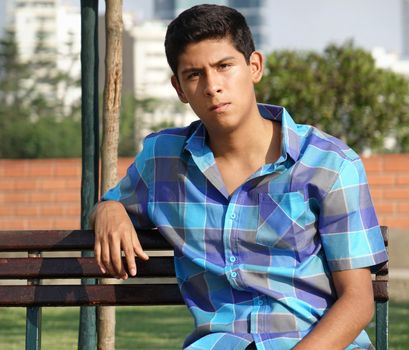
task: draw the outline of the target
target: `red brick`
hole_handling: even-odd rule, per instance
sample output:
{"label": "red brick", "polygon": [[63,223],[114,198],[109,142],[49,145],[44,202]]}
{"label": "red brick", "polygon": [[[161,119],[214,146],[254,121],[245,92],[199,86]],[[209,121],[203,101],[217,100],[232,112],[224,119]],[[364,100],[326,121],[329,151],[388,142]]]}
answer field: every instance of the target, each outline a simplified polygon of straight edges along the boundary
{"label": "red brick", "polygon": [[27,165],[26,161],[22,160],[17,160],[5,165],[3,172],[3,176],[7,178],[8,177],[15,177],[26,176],[27,174]]}
{"label": "red brick", "polygon": [[0,178],[0,191],[14,190],[15,188],[15,178]]}
{"label": "red brick", "polygon": [[68,176],[81,177],[81,169],[80,162],[77,162],[80,164],[74,164],[71,166],[66,166],[65,163],[62,167],[58,164],[57,164],[55,169],[54,172],[56,176]]}
{"label": "red brick", "polygon": [[383,194],[384,192],[382,188],[380,186],[379,188],[373,185],[369,185],[370,189],[371,196],[373,200],[376,200],[383,199]]}
{"label": "red brick", "polygon": [[392,154],[390,155],[385,155],[384,162],[384,170],[387,171],[409,171],[409,154]]}
{"label": "red brick", "polygon": [[29,201],[33,203],[42,203],[55,202],[55,195],[54,193],[42,192],[32,192],[29,197]]}
{"label": "red brick", "polygon": [[402,216],[396,217],[392,216],[388,216],[383,220],[382,225],[385,225],[391,228],[406,229],[409,227],[409,217],[407,216]]}
{"label": "red brick", "polygon": [[16,207],[16,214],[17,218],[19,216],[25,217],[30,216],[37,216],[39,213],[38,207],[36,206],[21,205],[17,206]]}
{"label": "red brick", "polygon": [[2,204],[1,206],[0,204],[0,216],[11,216],[15,214],[15,208],[14,206],[6,205]]}
{"label": "red brick", "polygon": [[0,219],[0,230],[21,230],[26,229],[25,225],[24,220],[18,219]]}
{"label": "red brick", "polygon": [[79,178],[75,179],[72,179],[66,180],[66,183],[65,188],[70,189],[76,189],[80,190],[81,186],[81,179]]}
{"label": "red brick", "polygon": [[66,219],[62,219],[54,220],[53,225],[53,229],[61,229],[66,230],[75,229],[79,229],[80,227],[80,218],[78,217],[79,218]]}
{"label": "red brick", "polygon": [[64,215],[71,216],[80,216],[81,209],[79,204],[77,205],[65,205],[64,208]]}
{"label": "red brick", "polygon": [[381,156],[373,156],[366,158],[362,158],[362,159],[364,166],[365,169],[367,173],[373,172],[377,173],[382,170],[383,157]]}
{"label": "red brick", "polygon": [[375,203],[375,208],[378,215],[381,214],[392,214],[396,212],[396,207],[395,203]]}
{"label": "red brick", "polygon": [[55,229],[54,225],[53,227],[53,222],[51,219],[47,218],[36,218],[38,219],[34,219],[30,220],[29,224],[29,228],[35,230],[40,230],[45,229],[43,230]]}
{"label": "red brick", "polygon": [[13,181],[14,183],[14,189],[19,190],[34,190],[40,188],[40,186],[41,182],[34,178],[17,178]]}
{"label": "red brick", "polygon": [[46,180],[41,183],[41,188],[46,190],[63,189],[66,187],[66,182],[64,179],[60,179],[52,178]]}
{"label": "red brick", "polygon": [[397,178],[396,183],[399,185],[409,185],[409,175],[407,175],[400,174],[396,176],[398,177]]}
{"label": "red brick", "polygon": [[59,193],[58,192],[57,198],[59,202],[75,202],[80,203],[81,197],[81,195],[80,190],[76,191],[69,190],[71,191],[66,191]]}
{"label": "red brick", "polygon": [[4,203],[18,203],[25,202],[27,201],[29,196],[28,193],[13,193],[15,192],[7,193],[7,192],[2,195]]}
{"label": "red brick", "polygon": [[409,189],[395,189],[393,190],[389,190],[385,191],[384,196],[385,199],[394,200],[405,199],[409,199]]}
{"label": "red brick", "polygon": [[408,213],[409,215],[409,202],[405,203],[399,203],[398,206],[397,211],[399,214],[403,214]]}
{"label": "red brick", "polygon": [[44,205],[44,204],[40,206],[40,215],[44,217],[57,216],[63,216],[64,214],[64,209],[62,208],[62,204],[56,205]]}
{"label": "red brick", "polygon": [[393,185],[395,182],[395,176],[393,175],[386,175],[371,173],[369,173],[368,176],[368,181],[369,185]]}
{"label": "red brick", "polygon": [[30,164],[30,165],[27,171],[29,176],[32,177],[51,177],[54,175],[54,171],[53,164],[49,163],[51,164]]}

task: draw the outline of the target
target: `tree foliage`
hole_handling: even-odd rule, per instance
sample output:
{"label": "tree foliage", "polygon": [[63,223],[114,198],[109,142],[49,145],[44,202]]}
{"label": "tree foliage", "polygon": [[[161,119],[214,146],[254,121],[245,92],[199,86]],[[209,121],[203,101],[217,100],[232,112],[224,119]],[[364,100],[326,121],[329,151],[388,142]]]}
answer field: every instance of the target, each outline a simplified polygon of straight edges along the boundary
{"label": "tree foliage", "polygon": [[[35,51],[36,59],[29,62],[24,62],[20,60],[14,32],[6,31],[5,35],[0,40],[0,140],[0,158],[44,158],[81,157],[81,134],[80,101],[75,101],[67,107],[65,91],[74,86],[79,86],[80,80],[69,74],[70,70],[62,71],[57,69],[55,63],[49,59],[49,50],[44,44],[42,34],[38,33]],[[138,99],[126,94],[122,99],[120,123],[120,132],[119,155],[124,156],[134,156],[137,151],[143,136],[141,130],[149,126],[143,123],[142,116],[144,112],[152,112],[160,103],[156,98]]]}
{"label": "tree foliage", "polygon": [[285,106],[298,123],[311,124],[345,141],[358,152],[369,149],[373,151],[386,151],[384,139],[390,136],[396,141],[394,147],[388,151],[409,152],[409,82],[407,78],[394,72],[377,68],[371,54],[355,46],[351,41],[339,46],[331,44],[321,53],[310,51],[296,51],[286,50],[273,52],[267,56],[264,77],[256,87],[257,101]]}
{"label": "tree foliage", "polygon": [[81,155],[81,131],[79,101],[67,107],[64,100],[59,98],[63,87],[62,96],[67,88],[79,83],[79,79],[74,79],[67,73],[58,71],[52,61],[41,54],[43,47],[41,33],[39,33],[35,52],[39,59],[25,62],[20,59],[14,32],[9,30],[0,41],[0,140],[0,158],[38,158],[61,157],[72,157]]}

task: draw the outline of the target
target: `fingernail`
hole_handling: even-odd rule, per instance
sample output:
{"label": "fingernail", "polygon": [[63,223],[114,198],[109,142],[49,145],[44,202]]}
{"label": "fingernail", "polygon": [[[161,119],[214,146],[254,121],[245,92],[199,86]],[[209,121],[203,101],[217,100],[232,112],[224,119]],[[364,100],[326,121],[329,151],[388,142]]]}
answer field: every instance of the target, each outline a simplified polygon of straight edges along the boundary
{"label": "fingernail", "polygon": [[130,274],[133,276],[137,275],[136,274],[136,269],[135,268],[131,268],[130,270]]}

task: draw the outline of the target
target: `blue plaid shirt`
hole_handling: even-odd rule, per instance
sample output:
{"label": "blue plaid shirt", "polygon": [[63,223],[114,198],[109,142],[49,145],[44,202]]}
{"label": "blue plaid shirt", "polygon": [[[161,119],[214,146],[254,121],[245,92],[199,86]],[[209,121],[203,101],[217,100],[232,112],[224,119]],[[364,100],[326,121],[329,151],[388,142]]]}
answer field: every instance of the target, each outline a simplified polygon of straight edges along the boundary
{"label": "blue plaid shirt", "polygon": [[[270,105],[258,105],[262,117],[282,122],[282,154],[275,163],[265,165],[252,175],[229,197],[211,150],[206,142],[207,134],[204,125],[198,121],[185,128],[171,129],[147,136],[144,148],[119,184],[104,195],[103,200],[116,200],[123,203],[136,227],[157,227],[174,247],[177,278],[185,301],[195,320],[195,329],[185,342],[186,349],[243,349],[254,340],[258,349],[290,349],[309,333],[337,299],[331,276],[331,271],[375,266],[388,259],[369,192],[364,168],[357,154],[338,140],[310,126],[296,124],[284,108]],[[372,347],[364,330],[347,349]]]}

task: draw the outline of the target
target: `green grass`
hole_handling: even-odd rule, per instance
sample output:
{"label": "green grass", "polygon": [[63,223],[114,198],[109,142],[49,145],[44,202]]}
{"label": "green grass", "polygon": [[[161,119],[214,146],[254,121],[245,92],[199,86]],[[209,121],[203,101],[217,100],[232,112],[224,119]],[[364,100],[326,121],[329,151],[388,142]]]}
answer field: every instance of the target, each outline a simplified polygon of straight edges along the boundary
{"label": "green grass", "polygon": [[[149,349],[167,350],[180,349],[184,338],[192,329],[193,325],[192,318],[184,306],[168,306],[164,307],[117,307],[117,323],[116,350],[141,349],[151,350]],[[42,343],[43,349],[54,349],[69,350],[77,348],[78,326],[79,308],[71,307],[67,308],[43,308],[43,324]],[[0,308],[0,349],[11,350],[17,350],[24,349],[25,339],[25,308]],[[409,302],[390,302],[390,350],[405,350],[409,348]],[[367,327],[372,340],[374,336],[374,324]]]}

